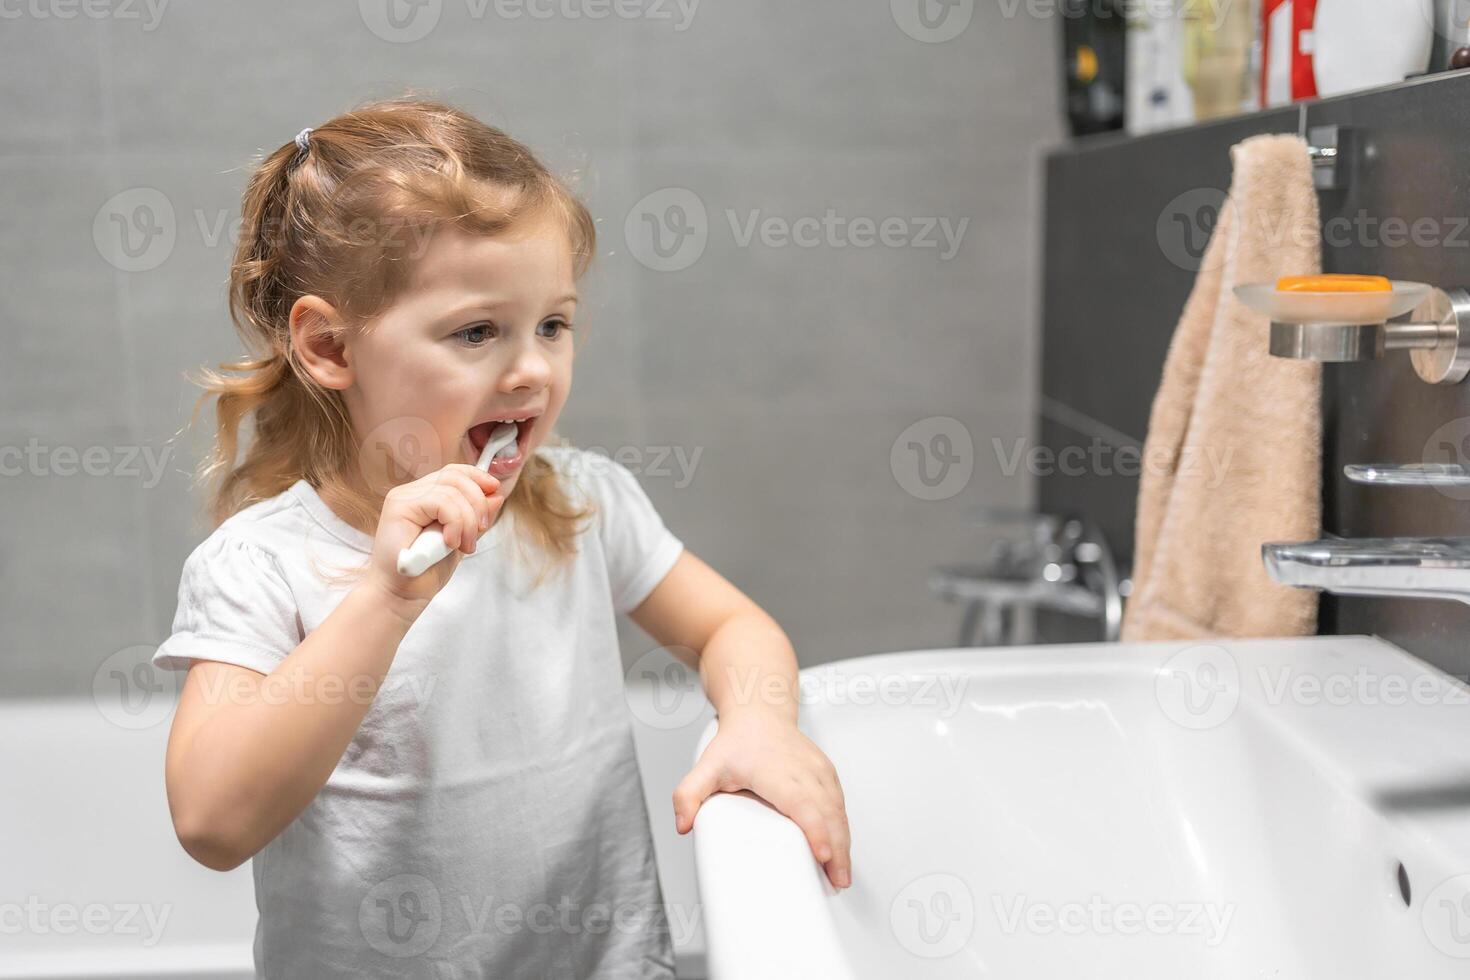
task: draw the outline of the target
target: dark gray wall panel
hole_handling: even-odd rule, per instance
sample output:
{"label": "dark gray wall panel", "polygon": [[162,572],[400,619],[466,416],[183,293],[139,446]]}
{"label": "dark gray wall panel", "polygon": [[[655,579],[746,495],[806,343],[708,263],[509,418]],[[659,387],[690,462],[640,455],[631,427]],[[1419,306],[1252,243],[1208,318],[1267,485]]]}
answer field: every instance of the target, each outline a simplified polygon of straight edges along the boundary
{"label": "dark gray wall panel", "polygon": [[[1041,440],[1049,449],[1089,445],[1073,412],[1142,441],[1167,344],[1195,276],[1179,240],[1160,233],[1159,216],[1208,198],[1207,193],[1171,205],[1193,188],[1228,188],[1230,145],[1254,133],[1297,131],[1301,114],[1297,107],[1135,140],[1111,140],[1059,150],[1047,159]],[[1307,106],[1307,123],[1352,126],[1357,141],[1346,190],[1321,193],[1326,271],[1376,273],[1448,286],[1470,283],[1470,77],[1457,73]],[[1470,442],[1470,383],[1441,387],[1420,382],[1401,352],[1380,361],[1324,367],[1324,522],[1329,533],[1351,536],[1470,534],[1470,501],[1431,489],[1356,487],[1341,477],[1343,463],[1462,459]],[[1384,636],[1454,674],[1470,673],[1470,607],[1448,602],[1324,597],[1320,627],[1324,633],[1371,633]],[[1137,477],[1089,471],[1077,477],[1055,473],[1039,477],[1039,505],[1047,511],[1081,510],[1095,517],[1122,552],[1131,556]]]}

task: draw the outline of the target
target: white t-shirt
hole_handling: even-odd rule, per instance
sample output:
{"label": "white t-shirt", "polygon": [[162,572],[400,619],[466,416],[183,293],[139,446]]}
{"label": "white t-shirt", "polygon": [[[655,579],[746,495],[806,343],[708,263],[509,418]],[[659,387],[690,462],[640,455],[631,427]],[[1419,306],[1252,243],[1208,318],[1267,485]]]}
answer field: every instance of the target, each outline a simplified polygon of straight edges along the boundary
{"label": "white t-shirt", "polygon": [[[539,450],[596,510],[569,564],[534,587],[535,564],[517,558],[512,515],[503,513],[408,632],[360,728],[327,782],[303,812],[251,860],[259,915],[254,947],[257,976],[270,980],[328,980],[332,978],[673,978],[673,957],[625,697],[614,615],[635,608],[667,574],[683,549],[627,469],[604,457],[565,446]],[[304,479],[281,494],[235,513],[194,550],[184,565],[173,632],[152,658],[156,666],[185,670],[194,659],[224,661],[268,674],[334,609],[352,585],[323,577],[364,564],[373,539],[337,517]]]}

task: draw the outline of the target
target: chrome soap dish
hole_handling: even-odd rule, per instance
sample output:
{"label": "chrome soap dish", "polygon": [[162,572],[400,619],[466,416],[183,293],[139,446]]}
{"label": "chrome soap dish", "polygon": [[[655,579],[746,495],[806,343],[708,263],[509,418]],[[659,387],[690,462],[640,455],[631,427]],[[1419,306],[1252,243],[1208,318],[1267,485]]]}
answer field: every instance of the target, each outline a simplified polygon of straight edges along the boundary
{"label": "chrome soap dish", "polygon": [[[1462,288],[1442,289],[1423,283],[1394,280],[1387,290],[1355,292],[1282,290],[1272,283],[1241,285],[1233,290],[1243,304],[1270,317],[1269,353],[1275,356],[1325,362],[1363,361],[1381,357],[1386,351],[1407,349],[1418,377],[1435,384],[1458,384],[1470,371],[1470,293]],[[1407,314],[1407,321],[1390,322]]]}

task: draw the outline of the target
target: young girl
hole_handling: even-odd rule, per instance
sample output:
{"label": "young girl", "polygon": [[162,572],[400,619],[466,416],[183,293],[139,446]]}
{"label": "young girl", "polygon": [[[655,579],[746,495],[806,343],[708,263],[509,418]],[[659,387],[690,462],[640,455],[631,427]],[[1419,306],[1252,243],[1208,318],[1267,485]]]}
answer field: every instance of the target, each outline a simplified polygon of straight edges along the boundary
{"label": "young girl", "polygon": [[[405,99],[367,105],[302,134],[264,159],[249,181],[230,289],[231,315],[254,356],[205,375],[206,396],[217,395],[218,446],[203,471],[217,480],[212,509],[218,527],[185,562],[174,629],[152,662],[188,671],[167,748],[166,777],[172,820],[185,850],[208,867],[225,871],[252,857],[259,918],[254,947],[257,975],[268,978],[469,977],[671,977],[673,960],[624,697],[614,614],[625,613],[663,645],[693,650],[720,732],[674,794],[675,827],[683,834],[710,793],[748,788],[799,823],[833,887],[850,885],[849,841],[841,788],[829,760],[797,730],[795,655],[781,628],[752,601],[680,545],[625,467],[554,442],[552,430],[571,389],[576,284],[595,251],[589,212],[519,142],[445,104]],[[424,528],[440,529],[454,553],[418,578],[400,575],[395,558]],[[510,424],[516,440],[483,473],[473,465],[492,432]],[[240,423],[249,418],[253,436],[237,461]]]}

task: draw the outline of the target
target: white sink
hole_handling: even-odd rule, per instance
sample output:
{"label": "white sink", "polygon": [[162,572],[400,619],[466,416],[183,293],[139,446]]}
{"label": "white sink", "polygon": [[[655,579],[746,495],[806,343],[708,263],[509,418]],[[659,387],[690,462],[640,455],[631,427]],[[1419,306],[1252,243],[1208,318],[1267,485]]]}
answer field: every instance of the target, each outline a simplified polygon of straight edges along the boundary
{"label": "white sink", "polygon": [[707,800],[696,819],[695,850],[712,980],[983,977],[1109,980],[1316,980],[1470,977],[1470,690],[1384,641],[1366,637],[1313,637],[1282,640],[1052,646],[928,651],[861,658],[803,671],[802,728],[831,756],[843,779],[853,836],[854,886],[838,895],[827,885],[796,826],[753,796],[722,794]]}

